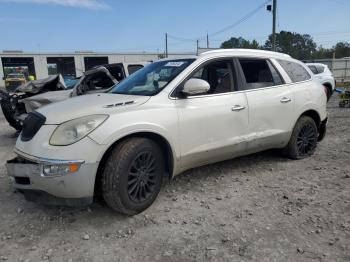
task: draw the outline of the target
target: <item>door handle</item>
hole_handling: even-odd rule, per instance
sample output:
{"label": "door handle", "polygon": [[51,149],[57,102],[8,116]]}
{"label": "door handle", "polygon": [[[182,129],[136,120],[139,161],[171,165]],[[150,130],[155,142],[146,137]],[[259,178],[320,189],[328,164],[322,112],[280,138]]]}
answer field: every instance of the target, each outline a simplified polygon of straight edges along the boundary
{"label": "door handle", "polygon": [[240,105],[236,105],[230,109],[233,111],[240,111],[244,109],[245,109],[245,107]]}
{"label": "door handle", "polygon": [[282,103],[286,103],[291,102],[291,99],[286,97],[284,97],[279,101]]}

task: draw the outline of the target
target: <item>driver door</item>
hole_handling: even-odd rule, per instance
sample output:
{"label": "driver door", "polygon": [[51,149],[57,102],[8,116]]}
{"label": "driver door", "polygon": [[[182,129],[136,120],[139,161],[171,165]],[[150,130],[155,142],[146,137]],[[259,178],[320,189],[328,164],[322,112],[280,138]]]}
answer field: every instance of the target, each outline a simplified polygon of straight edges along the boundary
{"label": "driver door", "polygon": [[248,131],[248,106],[246,97],[244,92],[236,92],[237,88],[237,79],[232,59],[225,58],[210,61],[199,67],[189,78],[199,78],[208,82],[210,86],[208,93],[177,99],[177,103],[179,123],[179,131],[181,151],[181,166],[183,170],[189,168],[228,159],[241,154],[246,150],[247,144],[244,138]]}

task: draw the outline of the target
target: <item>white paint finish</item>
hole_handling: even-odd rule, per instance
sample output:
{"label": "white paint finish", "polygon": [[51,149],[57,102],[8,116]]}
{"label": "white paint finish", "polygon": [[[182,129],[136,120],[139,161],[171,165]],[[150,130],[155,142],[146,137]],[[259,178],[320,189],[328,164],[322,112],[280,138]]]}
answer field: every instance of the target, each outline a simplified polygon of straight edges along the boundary
{"label": "white paint finish", "polygon": [[[246,149],[246,142],[244,138],[248,131],[248,106],[245,94],[233,92],[219,95],[211,95],[177,100],[177,105],[179,117],[178,123],[179,129],[179,139],[181,147],[181,169],[185,170],[194,166],[201,165],[219,160],[224,159],[229,155],[239,154]],[[233,107],[240,107],[245,108],[238,111],[233,111]]]}
{"label": "white paint finish", "polygon": [[289,85],[281,85],[272,87],[250,90],[246,91],[249,109],[249,134],[251,138],[248,146],[250,150],[255,147],[265,148],[283,145],[288,137],[290,131],[293,127],[290,117],[293,113],[294,98],[292,93],[291,93]]}
{"label": "white paint finish", "polygon": [[20,136],[16,143],[16,149],[34,157],[54,159],[63,160],[70,160],[78,158],[83,160],[87,163],[94,163],[98,162],[100,151],[104,150],[105,146],[100,145],[91,139],[87,138],[81,140],[67,147],[59,146],[53,146],[49,144],[49,142],[51,135],[57,127],[57,125],[44,125],[32,139],[31,141],[26,142],[20,141]]}
{"label": "white paint finish", "polygon": [[93,196],[94,190],[95,175],[98,167],[98,163],[94,163],[90,164],[82,164],[77,172],[68,174],[63,176],[53,177],[42,177],[42,166],[37,164],[24,164],[20,165],[16,164],[6,164],[8,175],[11,177],[17,176],[28,177],[30,180],[30,185],[15,184],[16,188],[23,189],[41,190],[47,192],[56,197],[63,198],[84,198]]}
{"label": "white paint finish", "polygon": [[[89,94],[87,95],[74,97],[58,103],[51,104],[37,110],[40,113],[46,116],[46,124],[59,124],[72,119],[82,117],[87,115],[96,114],[110,114],[110,115],[118,113],[122,111],[128,110],[147,101],[150,97],[143,96],[119,95],[104,93],[98,94]],[[106,106],[121,103],[128,102],[133,101],[135,102],[129,105],[116,107],[106,108]]]}
{"label": "white paint finish", "polygon": [[324,70],[322,73],[316,74],[313,76],[322,84],[329,84],[331,85],[331,89],[334,90],[335,88],[335,80],[332,73],[329,69],[327,65],[319,63],[308,63],[305,65],[312,66],[321,66],[325,69]]}
{"label": "white paint finish", "polygon": [[[291,132],[297,120],[301,114],[308,110],[315,110],[323,121],[327,117],[326,108],[326,97],[322,85],[313,79],[298,83],[292,84],[281,68],[276,64],[276,68],[281,70],[281,74],[285,79],[287,84],[275,87],[221,94],[193,97],[182,99],[170,97],[175,88],[204,62],[212,59],[233,57],[270,58],[276,63],[274,58],[297,61],[286,56],[269,52],[246,52],[242,50],[229,51],[204,53],[170,83],[159,93],[152,97],[110,94],[88,95],[75,98],[40,108],[39,112],[46,116],[48,125],[43,126],[32,140],[28,142],[17,141],[16,147],[25,153],[36,156],[54,159],[82,159],[89,163],[99,162],[106,150],[114,143],[125,136],[141,132],[149,132],[162,136],[170,145],[174,159],[174,165],[173,176],[189,168],[269,148],[281,147],[287,143]],[[99,127],[86,137],[74,144],[66,146],[56,147],[49,145],[49,140],[53,131],[59,123],[83,116],[94,114],[108,114],[109,118]],[[133,104],[127,105],[106,107],[107,105],[134,100]],[[292,100],[281,104],[284,98]]]}

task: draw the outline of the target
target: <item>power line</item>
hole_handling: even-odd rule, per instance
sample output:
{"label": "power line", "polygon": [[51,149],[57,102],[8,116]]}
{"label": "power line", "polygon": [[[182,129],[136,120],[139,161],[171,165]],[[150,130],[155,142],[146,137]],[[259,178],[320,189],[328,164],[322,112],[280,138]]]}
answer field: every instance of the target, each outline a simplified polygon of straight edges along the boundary
{"label": "power line", "polygon": [[171,35],[168,34],[168,38],[170,38],[174,40],[183,41],[192,42],[194,42],[198,39],[192,39],[180,37],[175,36]]}
{"label": "power line", "polygon": [[[223,28],[211,34],[208,34],[208,37],[212,37],[222,33],[231,29],[235,27],[241,23],[245,21],[251,17],[261,9],[267,5],[265,4],[267,4],[273,0],[267,0],[262,4],[260,5],[255,9],[251,11],[241,18],[234,23]],[[198,37],[196,38],[186,38],[177,36],[169,35],[167,36],[175,40],[191,42],[195,42],[198,40],[202,40],[207,38],[207,35]]]}
{"label": "power line", "polygon": [[209,35],[210,37],[215,36],[231,29],[235,27],[241,23],[247,20],[248,19],[263,8],[264,7],[270,2],[272,1],[270,0],[268,0],[263,3],[263,4],[259,6],[255,9],[244,16],[240,19],[238,20],[234,23],[228,26],[227,26],[220,30]]}

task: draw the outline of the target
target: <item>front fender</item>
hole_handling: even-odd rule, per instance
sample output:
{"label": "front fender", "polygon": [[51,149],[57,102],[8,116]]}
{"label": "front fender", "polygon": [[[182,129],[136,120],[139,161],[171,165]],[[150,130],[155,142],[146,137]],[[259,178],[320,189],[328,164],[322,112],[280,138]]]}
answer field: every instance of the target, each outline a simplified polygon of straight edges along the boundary
{"label": "front fender", "polygon": [[100,161],[107,150],[114,144],[118,141],[128,136],[135,135],[139,133],[149,133],[157,135],[163,138],[169,145],[172,152],[173,158],[174,168],[174,172],[176,172],[178,165],[177,163],[180,161],[180,152],[178,144],[173,138],[177,136],[177,128],[171,129],[174,130],[170,133],[163,127],[156,124],[149,123],[143,122],[145,123],[137,123],[132,125],[126,126],[119,128],[113,132],[108,133],[108,122],[107,125],[100,129],[99,128],[90,134],[89,133],[89,137],[97,143],[104,146],[105,149],[100,153],[98,162]]}

